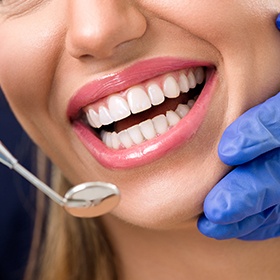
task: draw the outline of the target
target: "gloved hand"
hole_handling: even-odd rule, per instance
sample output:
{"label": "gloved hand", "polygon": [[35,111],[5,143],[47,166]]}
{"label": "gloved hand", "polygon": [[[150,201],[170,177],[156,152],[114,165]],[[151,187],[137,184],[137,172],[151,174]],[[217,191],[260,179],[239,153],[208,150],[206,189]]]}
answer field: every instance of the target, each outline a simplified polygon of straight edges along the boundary
{"label": "gloved hand", "polygon": [[[227,164],[233,166],[237,166],[214,187],[207,196],[204,203],[204,213],[200,218],[198,222],[198,227],[201,232],[207,236],[219,239],[223,239],[236,238],[244,240],[263,240],[275,237],[280,236],[280,93],[262,104],[255,107],[246,112],[227,128],[223,136],[219,145],[219,155],[222,161]],[[280,15],[275,22],[280,31]]]}

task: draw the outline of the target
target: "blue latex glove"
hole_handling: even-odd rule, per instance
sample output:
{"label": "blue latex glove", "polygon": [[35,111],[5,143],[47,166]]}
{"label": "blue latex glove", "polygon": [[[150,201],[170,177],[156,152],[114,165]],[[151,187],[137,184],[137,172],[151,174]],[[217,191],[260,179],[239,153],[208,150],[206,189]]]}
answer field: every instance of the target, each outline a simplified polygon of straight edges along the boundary
{"label": "blue latex glove", "polygon": [[[237,166],[214,187],[207,196],[204,203],[204,213],[200,218],[198,222],[198,227],[201,232],[207,236],[220,239],[238,238],[244,240],[263,240],[280,236],[280,93],[261,104],[251,109],[244,114],[228,127],[222,137],[219,147],[219,155],[222,161],[227,164],[233,166]],[[279,30],[280,28],[280,15],[275,22]]]}
{"label": "blue latex glove", "polygon": [[276,20],[276,25],[279,30],[280,30],[280,16],[279,14]]}

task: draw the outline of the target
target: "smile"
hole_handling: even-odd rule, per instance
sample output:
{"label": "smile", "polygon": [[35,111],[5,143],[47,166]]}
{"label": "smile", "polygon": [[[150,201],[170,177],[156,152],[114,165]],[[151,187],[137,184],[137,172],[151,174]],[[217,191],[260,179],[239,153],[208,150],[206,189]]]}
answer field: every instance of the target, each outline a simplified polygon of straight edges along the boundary
{"label": "smile", "polygon": [[70,121],[74,131],[83,144],[97,161],[107,168],[112,169],[121,169],[132,168],[143,165],[158,159],[190,140],[197,132],[207,113],[217,80],[216,70],[212,63],[188,61],[174,58],[157,58],[136,63],[120,72],[108,75],[87,84],[76,93],[70,101],[67,110],[67,116]]}
{"label": "smile", "polygon": [[205,80],[205,71],[202,67],[198,67],[170,73],[169,73],[128,89],[124,92],[113,94],[102,100],[93,104],[87,106],[83,109],[86,117],[84,117],[85,122],[94,129],[97,134],[107,147],[115,149],[126,149],[157,137],[165,133],[174,126],[189,113],[204,86],[201,86]]}

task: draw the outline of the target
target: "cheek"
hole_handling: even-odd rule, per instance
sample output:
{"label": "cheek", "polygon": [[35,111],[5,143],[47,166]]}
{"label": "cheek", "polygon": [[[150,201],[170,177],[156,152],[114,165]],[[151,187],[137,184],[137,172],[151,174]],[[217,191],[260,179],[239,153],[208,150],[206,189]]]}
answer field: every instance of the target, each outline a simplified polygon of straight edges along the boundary
{"label": "cheek", "polygon": [[163,20],[167,21],[200,38],[210,43],[219,50],[225,48],[235,54],[237,50],[241,50],[243,44],[249,41],[252,34],[257,33],[262,33],[262,24],[265,18],[271,17],[271,14],[277,14],[277,5],[279,11],[280,5],[279,0],[272,2],[273,1],[251,0],[246,1],[240,0],[230,2],[221,0],[205,1],[197,1],[185,0],[177,1],[175,6],[174,1],[168,0],[163,1],[147,0],[142,0],[143,9],[147,9]]}
{"label": "cheek", "polygon": [[[46,32],[40,25],[32,24],[32,20],[16,19],[5,22],[0,25],[0,39],[4,42],[0,47],[0,84],[13,110],[22,123],[24,118],[33,117],[35,113],[41,112],[48,107],[48,97],[51,87],[53,81],[59,49],[56,42],[58,42],[56,33],[51,29]],[[31,114],[26,114],[27,111]]]}
{"label": "cheek", "polygon": [[46,23],[42,17],[42,23],[33,24],[38,21],[34,18],[31,19],[24,17],[12,20],[0,24],[0,37],[5,43],[0,45],[0,83],[4,93],[16,117],[30,137],[43,149],[45,153],[56,158],[62,158],[60,151],[65,144],[65,140],[58,136],[58,125],[54,122],[50,112],[50,105],[53,94],[52,89],[61,47],[61,42],[63,35],[59,30]]}

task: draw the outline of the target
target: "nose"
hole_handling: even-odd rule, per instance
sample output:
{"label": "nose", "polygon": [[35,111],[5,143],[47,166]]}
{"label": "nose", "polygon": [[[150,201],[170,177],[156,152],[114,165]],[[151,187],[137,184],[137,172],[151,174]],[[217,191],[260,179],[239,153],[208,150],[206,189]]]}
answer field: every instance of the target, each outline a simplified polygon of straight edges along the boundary
{"label": "nose", "polygon": [[66,48],[72,57],[79,58],[89,56],[102,59],[112,56],[116,48],[128,42],[142,37],[146,31],[147,25],[146,19],[139,9],[132,4],[129,0],[68,0],[68,28],[66,38]]}

